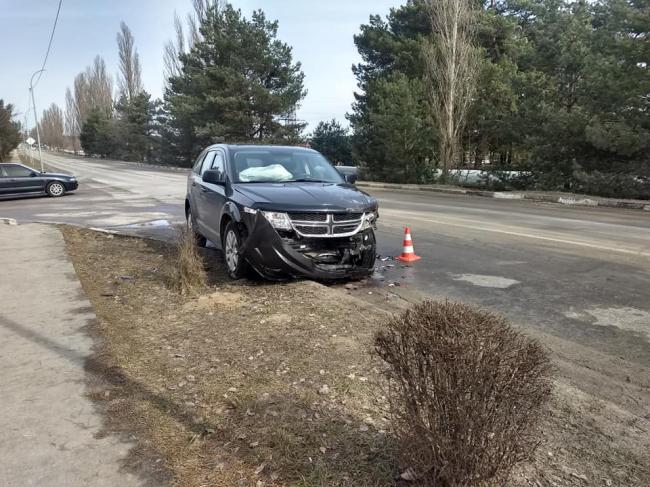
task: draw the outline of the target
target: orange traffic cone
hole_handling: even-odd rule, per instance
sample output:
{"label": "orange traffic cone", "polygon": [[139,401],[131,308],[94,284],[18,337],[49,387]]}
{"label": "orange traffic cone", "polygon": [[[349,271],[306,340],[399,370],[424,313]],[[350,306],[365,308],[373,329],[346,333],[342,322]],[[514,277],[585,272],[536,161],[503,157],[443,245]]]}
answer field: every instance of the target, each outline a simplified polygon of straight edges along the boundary
{"label": "orange traffic cone", "polygon": [[412,262],[422,259],[415,254],[412,242],[410,228],[406,226],[405,231],[405,235],[403,243],[403,251],[401,255],[397,259],[404,262]]}

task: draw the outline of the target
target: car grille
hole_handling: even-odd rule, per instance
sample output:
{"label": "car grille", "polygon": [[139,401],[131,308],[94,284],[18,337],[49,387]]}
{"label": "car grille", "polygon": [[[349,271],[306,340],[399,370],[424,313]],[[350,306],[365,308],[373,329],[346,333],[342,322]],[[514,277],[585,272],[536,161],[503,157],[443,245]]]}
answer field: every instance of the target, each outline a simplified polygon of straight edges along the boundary
{"label": "car grille", "polygon": [[336,234],[342,234],[354,232],[358,226],[359,225],[344,225],[342,226],[335,226],[333,229],[333,233]]}
{"label": "car grille", "polygon": [[335,222],[348,221],[358,221],[362,218],[363,214],[364,213],[333,213],[333,221]]}
{"label": "car grille", "polygon": [[289,217],[292,223],[294,230],[300,235],[306,237],[336,237],[349,236],[356,233],[360,230],[363,219],[363,213],[317,213],[289,213]]}
{"label": "car grille", "polygon": [[328,214],[326,213],[289,213],[290,220],[305,222],[326,222]]}
{"label": "car grille", "polygon": [[295,225],[295,229],[300,233],[306,235],[326,235],[328,232],[328,228],[323,226],[323,227],[318,226],[314,227],[310,226]]}

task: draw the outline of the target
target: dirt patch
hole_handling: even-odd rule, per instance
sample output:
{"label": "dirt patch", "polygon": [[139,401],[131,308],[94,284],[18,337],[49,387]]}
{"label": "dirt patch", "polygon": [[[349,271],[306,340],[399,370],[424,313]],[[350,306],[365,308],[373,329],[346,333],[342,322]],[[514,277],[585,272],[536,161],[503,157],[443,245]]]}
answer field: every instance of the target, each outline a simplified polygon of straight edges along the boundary
{"label": "dirt patch", "polygon": [[244,305],[244,297],[241,293],[237,293],[224,291],[216,291],[208,295],[204,295],[186,303],[182,307],[183,311],[188,312],[196,310],[209,311],[222,310],[224,309],[231,310],[239,308]]}
{"label": "dirt patch", "polygon": [[[159,242],[107,235],[68,227],[64,229],[68,250],[99,320],[92,331],[98,338],[98,348],[88,367],[93,378],[89,392],[106,414],[106,432],[122,433],[140,445],[132,453],[132,469],[151,469],[178,486],[289,485],[341,485],[358,486],[391,485],[399,472],[377,365],[369,354],[373,334],[386,317],[386,312],[335,289],[308,282],[274,284],[258,281],[231,282],[225,277],[216,252],[205,250],[211,288],[206,295],[194,299],[181,297],[173,285],[173,249]],[[648,460],[650,425],[648,419],[580,391],[561,377],[542,428],[542,444],[533,463],[520,468],[513,477],[511,485],[649,485]]]}

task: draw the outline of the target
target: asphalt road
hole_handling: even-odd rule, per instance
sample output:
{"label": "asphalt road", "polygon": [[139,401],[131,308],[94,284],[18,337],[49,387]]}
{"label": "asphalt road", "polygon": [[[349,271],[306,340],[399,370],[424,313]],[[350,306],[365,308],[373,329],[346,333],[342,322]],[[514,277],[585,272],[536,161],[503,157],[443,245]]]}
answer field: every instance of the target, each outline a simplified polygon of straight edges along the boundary
{"label": "asphalt road", "polygon": [[[376,278],[368,284],[403,295],[425,295],[467,301],[492,309],[523,325],[643,366],[650,366],[650,213],[636,210],[593,208],[574,208],[552,204],[433,193],[423,194],[390,190],[372,190],[380,202],[379,251],[382,256],[394,256],[400,254],[404,225],[411,226],[416,253],[423,258],[413,265],[404,267],[396,260],[379,260]],[[62,170],[75,173],[80,181],[80,191],[59,199],[27,198],[0,201],[0,216],[25,221],[65,222],[160,237],[171,236],[173,225],[182,223],[186,173],[120,162],[93,161],[47,154],[47,161]]]}

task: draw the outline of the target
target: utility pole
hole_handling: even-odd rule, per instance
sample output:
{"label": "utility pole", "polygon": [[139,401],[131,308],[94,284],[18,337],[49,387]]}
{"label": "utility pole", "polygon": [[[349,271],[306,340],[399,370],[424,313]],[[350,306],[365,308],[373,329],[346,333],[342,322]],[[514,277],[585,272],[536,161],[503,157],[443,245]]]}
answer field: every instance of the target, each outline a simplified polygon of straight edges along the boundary
{"label": "utility pole", "polygon": [[40,132],[38,122],[38,118],[36,109],[34,93],[33,84],[34,76],[46,70],[43,69],[35,72],[32,76],[30,82],[30,92],[31,96],[35,122],[37,135],[37,141],[39,152],[39,157],[41,169],[41,172],[44,172],[44,168],[42,155],[42,151],[40,137]]}

